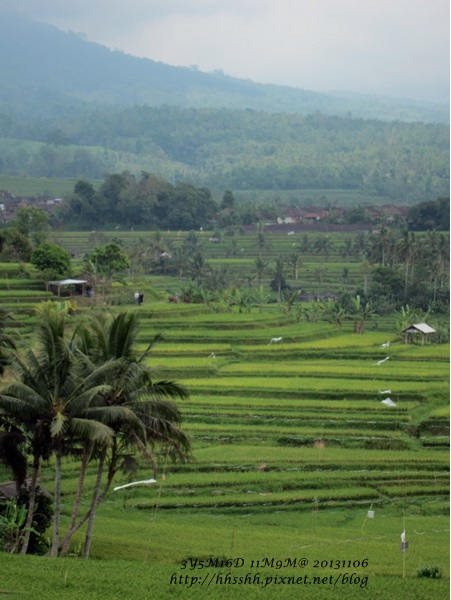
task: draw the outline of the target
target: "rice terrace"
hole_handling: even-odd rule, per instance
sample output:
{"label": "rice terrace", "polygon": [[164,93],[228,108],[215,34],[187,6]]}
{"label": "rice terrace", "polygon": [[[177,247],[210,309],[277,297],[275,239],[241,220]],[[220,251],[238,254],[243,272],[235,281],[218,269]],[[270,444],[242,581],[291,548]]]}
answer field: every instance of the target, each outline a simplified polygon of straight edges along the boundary
{"label": "rice terrace", "polygon": [[[106,494],[99,499],[93,523],[89,517],[73,534],[58,560],[13,552],[23,539],[24,514],[12,513],[12,505],[1,515],[0,538],[9,551],[0,553],[0,592],[8,597],[42,600],[184,598],[327,598],[333,593],[350,600],[363,598],[436,600],[449,597],[449,351],[445,313],[421,311],[403,305],[402,310],[376,311],[362,305],[365,289],[370,293],[372,266],[345,252],[362,234],[330,233],[327,256],[313,243],[324,234],[312,234],[299,262],[284,260],[284,277],[290,286],[278,286],[269,265],[299,248],[306,234],[288,235],[286,230],[265,232],[265,245],[256,229],[209,242],[215,232],[121,233],[51,233],[51,239],[72,253],[72,277],[85,272],[78,248],[89,252],[103,244],[118,242],[131,261],[121,282],[97,278],[92,294],[55,296],[38,270],[30,264],[7,262],[0,264],[2,336],[20,346],[32,340],[36,351],[44,336],[37,337],[42,321],[63,323],[67,333],[96,315],[136,323],[133,351],[143,357],[155,380],[170,387],[172,381],[189,395],[174,400],[182,418],[180,427],[191,447],[183,449],[184,436],[171,444],[157,443],[148,452],[126,437],[120,454],[114,455],[116,441],[105,453],[104,477],[112,476]],[[60,498],[57,553],[71,527],[72,510],[78,497],[78,518],[90,510],[104,451],[93,443],[86,458],[83,487],[79,488],[84,454],[79,429],[41,455],[40,484],[55,503]],[[204,249],[206,261],[197,275],[179,266],[176,276],[160,261],[162,252],[177,254],[175,248],[190,239]],[[14,415],[4,397],[20,393],[11,384],[13,364],[4,363],[1,415],[4,432],[13,432]],[[48,553],[55,543],[55,522],[50,516],[42,537]],[[435,334],[405,333],[412,321],[432,325]],[[146,272],[143,245],[159,250],[152,270]],[[14,479],[2,448],[0,482]],[[60,490],[55,489],[58,464],[61,468]],[[137,289],[144,295],[141,304],[133,296]],[[348,305],[337,306],[347,291]],[[87,527],[92,533],[86,556]],[[161,441],[170,433],[160,430]]]}

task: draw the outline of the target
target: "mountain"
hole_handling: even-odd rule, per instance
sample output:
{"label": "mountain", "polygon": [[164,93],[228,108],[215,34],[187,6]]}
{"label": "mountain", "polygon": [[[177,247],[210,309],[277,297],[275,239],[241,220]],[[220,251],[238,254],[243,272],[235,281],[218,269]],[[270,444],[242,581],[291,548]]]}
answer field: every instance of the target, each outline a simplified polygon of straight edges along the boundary
{"label": "mountain", "polygon": [[155,61],[135,57],[86,40],[79,34],[64,32],[53,26],[32,20],[15,13],[2,13],[0,17],[0,71],[2,78],[0,93],[0,112],[16,116],[53,116],[55,112],[88,105],[111,105],[126,107],[137,105],[157,106],[166,105],[195,108],[222,108],[294,113],[304,115],[319,112],[326,115],[348,116],[371,119],[449,123],[449,110],[448,106],[414,101],[345,93],[321,93],[282,86],[255,83],[251,81],[230,77],[221,72],[205,73],[192,68],[171,66]]}

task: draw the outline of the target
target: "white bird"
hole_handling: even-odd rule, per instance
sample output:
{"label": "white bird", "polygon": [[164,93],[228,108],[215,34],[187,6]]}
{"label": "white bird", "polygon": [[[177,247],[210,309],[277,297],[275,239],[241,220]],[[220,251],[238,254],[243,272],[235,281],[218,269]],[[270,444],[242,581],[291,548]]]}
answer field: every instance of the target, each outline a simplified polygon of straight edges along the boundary
{"label": "white bird", "polygon": [[209,356],[209,358],[216,358],[216,356],[214,352],[212,352]]}
{"label": "white bird", "polygon": [[396,403],[391,400],[391,398],[387,398],[383,400],[380,402],[387,406],[394,407],[396,406]]}
{"label": "white bird", "polygon": [[388,340],[387,342],[382,344],[381,347],[388,348],[390,346],[390,342]]}
{"label": "white bird", "polygon": [[283,341],[283,338],[281,337],[273,337],[270,341],[268,345],[270,345],[274,342],[279,342]]}
{"label": "white bird", "polygon": [[114,490],[115,491],[129,487],[136,485],[140,485],[142,484],[144,485],[156,483],[156,480],[151,478],[151,479],[133,482],[120,486],[115,487]]}
{"label": "white bird", "polygon": [[291,231],[286,234],[290,236],[295,234],[295,232],[293,231]]}
{"label": "white bird", "polygon": [[381,391],[380,389],[379,394],[390,394],[392,393],[391,390],[387,390]]}
{"label": "white bird", "polygon": [[387,359],[388,361],[390,357],[386,357],[386,358],[381,360],[376,363],[376,365],[380,365],[387,361]]}

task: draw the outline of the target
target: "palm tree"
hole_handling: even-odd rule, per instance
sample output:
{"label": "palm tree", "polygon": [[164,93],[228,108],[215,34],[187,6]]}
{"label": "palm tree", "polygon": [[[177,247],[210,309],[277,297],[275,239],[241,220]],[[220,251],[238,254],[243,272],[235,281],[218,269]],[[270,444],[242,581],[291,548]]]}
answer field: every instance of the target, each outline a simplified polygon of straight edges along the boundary
{"label": "palm tree", "polygon": [[303,234],[301,234],[300,239],[301,237],[301,242],[298,246],[297,248],[301,253],[306,254],[309,252],[311,247],[310,240],[307,233]]}
{"label": "palm tree", "polygon": [[407,230],[402,233],[402,237],[398,243],[397,250],[399,259],[405,263],[405,288],[404,293],[407,298],[407,291],[409,280],[409,274],[410,276],[410,283],[412,283],[414,267],[414,260],[417,254],[417,246],[414,232],[410,234]]}
{"label": "palm tree", "polygon": [[205,275],[210,268],[208,263],[205,259],[204,255],[198,250],[191,258],[189,265],[189,270],[191,274],[191,279],[197,283],[199,283]]}
{"label": "palm tree", "polygon": [[284,259],[280,257],[275,259],[274,264],[274,268],[273,277],[270,283],[270,286],[273,291],[277,291],[278,296],[278,300],[280,303],[282,290],[288,287],[285,280],[284,267]]}
{"label": "palm tree", "polygon": [[0,395],[0,408],[14,421],[22,427],[33,457],[33,467],[29,493],[29,503],[22,553],[27,553],[34,512],[41,461],[55,454],[55,477],[53,531],[51,557],[57,557],[60,529],[62,456],[73,439],[89,439],[102,444],[110,443],[113,431],[104,424],[87,418],[86,412],[96,395],[108,389],[106,385],[98,385],[99,372],[84,372],[82,377],[77,373],[75,335],[67,333],[67,311],[58,312],[46,305],[41,312],[36,344],[30,345],[26,348],[24,359],[16,350],[10,353],[11,368],[16,380],[7,384]]}
{"label": "palm tree", "polygon": [[171,251],[171,255],[169,259],[168,258],[167,272],[174,274],[180,277],[183,277],[187,271],[189,266],[189,258],[183,246],[177,246]]}
{"label": "palm tree", "polygon": [[[87,519],[88,525],[84,548],[85,559],[89,557],[94,521],[97,507],[105,497],[118,470],[124,462],[134,458],[130,453],[130,447],[138,448],[149,461],[156,476],[155,461],[151,450],[158,445],[163,447],[166,455],[174,459],[186,460],[190,447],[189,440],[179,427],[181,414],[173,399],[188,399],[188,394],[184,388],[171,381],[154,381],[152,369],[147,365],[153,346],[163,338],[159,335],[155,336],[143,352],[138,353],[135,348],[139,330],[138,314],[124,312],[112,317],[95,317],[81,330],[82,340],[81,348],[88,365],[102,365],[117,360],[119,365],[110,381],[110,387],[89,409],[89,416],[107,424],[115,433],[111,448],[101,447],[96,482],[89,511],[76,525],[73,518],[67,536],[63,541],[62,554],[66,553],[72,535]],[[104,487],[100,490],[107,461],[108,465]]]}
{"label": "palm tree", "polygon": [[317,254],[323,253],[327,262],[331,251],[333,250],[334,246],[328,234],[321,234],[317,236],[317,237],[314,243],[314,248]]}
{"label": "palm tree", "polygon": [[266,235],[264,229],[264,222],[259,222],[257,226],[257,239],[258,257],[261,258],[262,254],[265,250],[269,250],[271,248],[271,244]]}
{"label": "palm tree", "polygon": [[287,263],[292,267],[293,271],[293,277],[296,282],[298,279],[299,273],[299,269],[302,265],[302,258],[299,252],[295,251],[287,255]]}
{"label": "palm tree", "polygon": [[268,267],[268,265],[261,257],[257,257],[255,260],[254,265],[255,272],[257,276],[258,284],[259,288],[261,286],[261,282],[262,278],[266,271]]}
{"label": "palm tree", "polygon": [[364,294],[367,294],[368,288],[368,280],[371,273],[372,266],[370,262],[366,260],[361,263],[359,267],[361,272],[363,273],[364,282],[363,287]]}
{"label": "palm tree", "polygon": [[354,255],[361,257],[365,256],[368,250],[368,241],[367,237],[364,232],[358,232],[356,236],[352,245],[352,250]]}

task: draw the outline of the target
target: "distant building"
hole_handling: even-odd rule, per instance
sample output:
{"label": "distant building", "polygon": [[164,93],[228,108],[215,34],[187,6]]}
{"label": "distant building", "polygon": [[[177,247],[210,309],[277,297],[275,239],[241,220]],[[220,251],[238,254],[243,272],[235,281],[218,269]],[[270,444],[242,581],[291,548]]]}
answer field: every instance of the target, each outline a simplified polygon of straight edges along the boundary
{"label": "distant building", "polygon": [[277,216],[277,224],[288,224],[301,223],[307,211],[301,209],[296,207],[288,207],[280,212]]}
{"label": "distant building", "polygon": [[310,212],[304,215],[303,220],[305,223],[317,222],[323,219],[327,213],[328,212],[322,211],[320,212]]}

